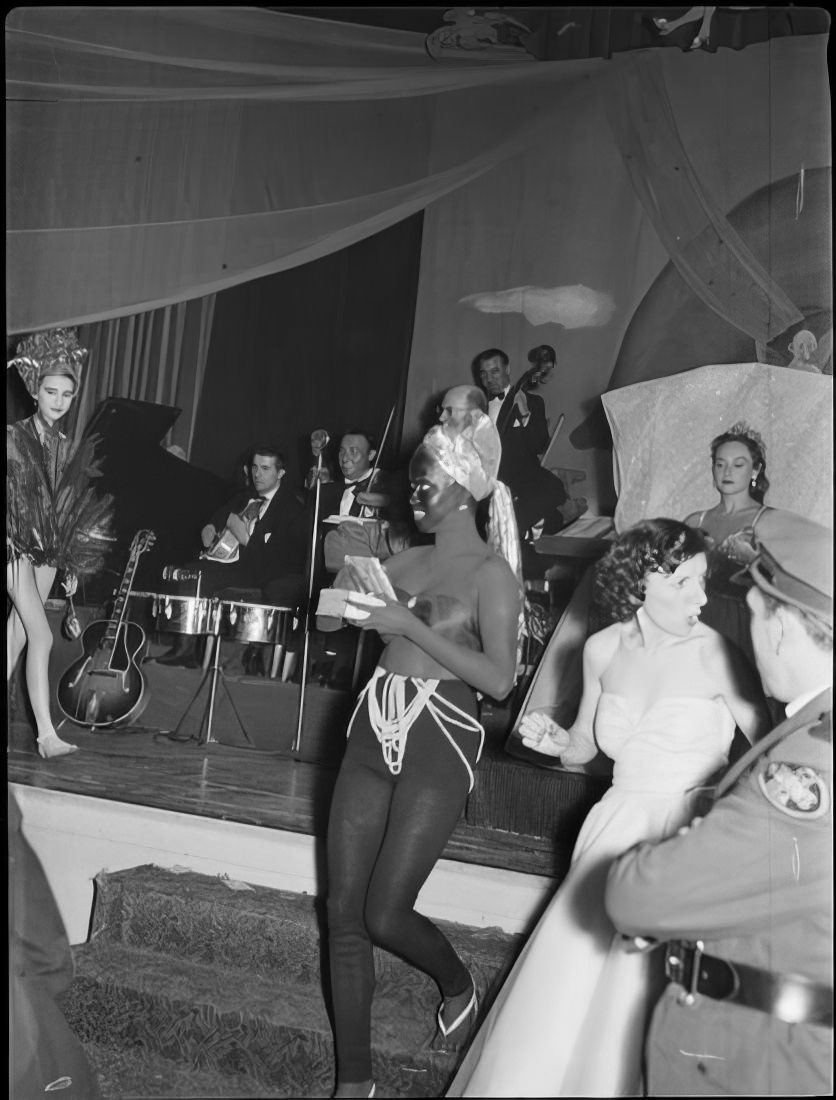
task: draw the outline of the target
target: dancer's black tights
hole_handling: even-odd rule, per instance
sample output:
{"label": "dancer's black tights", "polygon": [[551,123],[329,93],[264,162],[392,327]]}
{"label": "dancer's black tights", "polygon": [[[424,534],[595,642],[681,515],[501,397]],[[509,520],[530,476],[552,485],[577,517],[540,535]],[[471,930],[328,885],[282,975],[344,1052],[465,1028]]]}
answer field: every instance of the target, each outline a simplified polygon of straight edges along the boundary
{"label": "dancer's black tights", "polygon": [[[409,732],[401,773],[393,777],[385,763],[364,702],[354,721],[332,801],[327,839],[329,945],[339,1082],[359,1082],[371,1079],[371,1004],[374,986],[373,943],[395,953],[435,978],[443,997],[457,996],[469,987],[470,975],[442,932],[429,919],[413,910],[419,892],[442,853],[463,809],[470,782],[465,765],[425,709]],[[459,681],[441,681],[439,692],[473,717],[476,707],[472,691]],[[451,727],[451,734],[473,768],[480,741],[478,733]],[[408,685],[408,699],[415,689]]]}

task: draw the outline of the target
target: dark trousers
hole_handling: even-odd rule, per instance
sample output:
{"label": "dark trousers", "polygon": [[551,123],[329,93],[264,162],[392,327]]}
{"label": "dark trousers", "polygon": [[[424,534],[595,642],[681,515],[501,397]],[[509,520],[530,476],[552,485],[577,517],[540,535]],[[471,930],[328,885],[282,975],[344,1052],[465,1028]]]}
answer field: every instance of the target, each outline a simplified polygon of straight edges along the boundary
{"label": "dark trousers", "polygon": [[52,892],[39,860],[21,831],[21,815],[14,797],[9,792],[9,846],[10,1096],[18,1100],[31,1100],[55,1092],[65,1100],[97,1100],[100,1094],[96,1077],[81,1043],[69,1027],[56,998],[70,987],[73,977],[73,964],[65,929]]}
{"label": "dark trousers", "polygon": [[[470,780],[465,766],[426,709],[409,731],[401,773],[392,776],[370,724],[364,699],[351,726],[349,741],[333,794],[327,838],[329,944],[338,1074],[340,1082],[357,1082],[371,1079],[371,1006],[374,984],[373,943],[391,951],[435,978],[443,997],[457,996],[469,987],[470,975],[445,936],[432,921],[414,910],[417,896],[441,854],[463,811]],[[472,691],[459,681],[442,681],[437,691],[474,718],[477,705]],[[473,769],[479,749],[479,734],[451,727],[450,733]]]}

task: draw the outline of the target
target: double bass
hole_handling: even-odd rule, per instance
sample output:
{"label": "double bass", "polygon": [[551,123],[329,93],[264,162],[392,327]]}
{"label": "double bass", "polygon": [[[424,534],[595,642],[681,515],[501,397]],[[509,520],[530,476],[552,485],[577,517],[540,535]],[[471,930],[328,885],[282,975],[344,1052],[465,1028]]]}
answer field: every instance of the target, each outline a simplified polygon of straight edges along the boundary
{"label": "double bass", "polygon": [[63,674],[58,684],[57,697],[60,710],[71,722],[93,729],[115,727],[137,719],[147,705],[147,687],[140,661],[146,642],[145,632],[138,624],[126,619],[127,603],[140,556],[154,544],[154,531],[142,530],[136,533],[131,544],[128,562],[115,598],[110,619],[93,621],[84,631],[80,640],[83,653]]}
{"label": "double bass", "polygon": [[[548,382],[556,365],[556,352],[550,345],[539,345],[528,352],[527,359],[532,364],[511,387],[509,395],[513,400],[520,391],[525,394],[540,387]],[[547,446],[540,457],[540,465],[544,467],[565,420],[565,414],[561,413],[555,427],[551,433]],[[514,406],[513,402],[508,408],[504,417],[496,423],[500,432],[506,425],[509,417],[513,414]]]}

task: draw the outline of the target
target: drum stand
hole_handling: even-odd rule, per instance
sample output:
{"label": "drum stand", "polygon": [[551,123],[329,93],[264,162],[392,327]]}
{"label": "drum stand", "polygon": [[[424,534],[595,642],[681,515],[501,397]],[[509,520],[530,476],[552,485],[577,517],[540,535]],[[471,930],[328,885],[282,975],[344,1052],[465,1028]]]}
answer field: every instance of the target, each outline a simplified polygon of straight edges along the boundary
{"label": "drum stand", "polygon": [[[219,681],[224,690],[242,733],[249,747],[255,748],[255,744],[246,729],[227,685],[223,669],[220,665],[220,608],[216,606],[214,610],[213,632],[207,636],[213,640],[213,660],[204,671],[197,689],[173,731],[168,736],[170,740],[185,741],[197,740],[199,746],[219,743],[212,737],[212,728],[217,688]],[[180,729],[208,680],[209,690],[198,730],[197,737],[180,735]],[[203,736],[205,724],[205,739]]]}

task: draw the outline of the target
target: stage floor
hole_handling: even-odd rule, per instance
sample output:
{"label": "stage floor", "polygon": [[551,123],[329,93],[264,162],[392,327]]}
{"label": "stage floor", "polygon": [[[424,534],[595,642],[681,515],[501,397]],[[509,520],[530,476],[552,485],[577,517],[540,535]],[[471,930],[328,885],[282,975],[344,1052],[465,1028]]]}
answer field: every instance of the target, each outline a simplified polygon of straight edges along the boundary
{"label": "stage floor", "polygon": [[[123,730],[94,732],[67,723],[60,728],[61,736],[79,746],[80,752],[54,760],[41,760],[36,753],[35,736],[24,705],[13,708],[9,732],[8,781],[31,786],[319,837],[325,834],[330,799],[345,741],[345,730],[352,706],[351,695],[310,682],[306,690],[300,753],[292,752],[298,717],[299,685],[271,679],[229,676],[225,683],[246,730],[243,734],[224,690],[218,690],[210,744],[198,729],[206,694],[205,688],[183,723],[176,741],[171,736],[201,680],[200,671],[145,664],[151,698],[138,724]],[[446,859],[532,874],[554,876],[560,872],[567,838],[527,835],[494,827],[483,811],[478,825],[462,819],[444,853]],[[490,733],[485,748],[493,766],[528,770],[542,780],[551,777],[506,758],[500,748],[510,715],[487,707],[483,719]],[[20,703],[21,688],[18,684],[13,701]]]}

